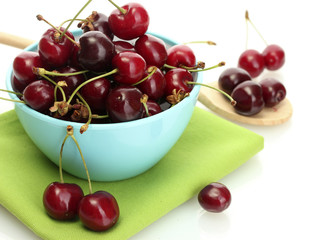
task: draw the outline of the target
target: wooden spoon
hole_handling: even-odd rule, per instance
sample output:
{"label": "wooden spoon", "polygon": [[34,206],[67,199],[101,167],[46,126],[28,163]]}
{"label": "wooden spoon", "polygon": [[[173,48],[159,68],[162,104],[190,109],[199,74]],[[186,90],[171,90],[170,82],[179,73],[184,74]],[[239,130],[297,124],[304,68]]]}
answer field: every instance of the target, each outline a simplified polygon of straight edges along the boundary
{"label": "wooden spoon", "polygon": [[[276,125],[281,124],[287,121],[291,118],[293,111],[292,105],[288,99],[285,99],[276,106],[272,108],[265,107],[262,111],[255,115],[251,116],[244,116],[236,113],[230,103],[226,98],[226,97],[216,91],[206,87],[201,87],[198,100],[208,108],[214,112],[228,119],[239,122],[255,125],[266,125],[264,126],[272,125]],[[207,84],[213,87],[218,88],[218,81]]]}
{"label": "wooden spoon", "polygon": [[17,36],[2,32],[0,32],[0,43],[3,44],[7,45],[21,49],[23,49],[30,45],[34,43],[35,41]]}

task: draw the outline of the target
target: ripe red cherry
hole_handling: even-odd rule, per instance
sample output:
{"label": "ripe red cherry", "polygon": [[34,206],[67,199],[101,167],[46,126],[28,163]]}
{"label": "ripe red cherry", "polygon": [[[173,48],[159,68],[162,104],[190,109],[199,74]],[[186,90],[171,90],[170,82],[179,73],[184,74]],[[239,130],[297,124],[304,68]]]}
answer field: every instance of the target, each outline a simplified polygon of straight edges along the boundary
{"label": "ripe red cherry", "polygon": [[17,55],[14,60],[13,65],[13,72],[17,79],[21,84],[25,86],[34,81],[37,80],[38,76],[33,73],[33,67],[44,67],[44,65],[38,53],[36,52],[30,52],[26,51]]}
{"label": "ripe red cherry", "polygon": [[239,67],[245,70],[250,74],[252,78],[254,78],[260,75],[263,71],[265,67],[265,62],[263,57],[258,51],[253,49],[251,49],[244,51],[240,56],[238,62],[238,67]]}
{"label": "ripe red cherry", "polygon": [[218,213],[223,211],[229,207],[231,202],[231,194],[227,187],[224,185],[220,183],[215,182],[208,185],[201,190],[198,195],[198,201],[203,208],[208,211]]}
{"label": "ripe red cherry", "polygon": [[262,54],[263,56],[266,68],[270,70],[276,70],[280,68],[284,65],[285,61],[285,53],[283,49],[279,46],[274,44],[270,45],[268,45],[264,50]]}
{"label": "ripe red cherry", "polygon": [[23,99],[26,103],[28,105],[35,110],[40,112],[44,112],[48,111],[51,106],[53,106],[54,102],[54,86],[49,82],[45,80],[38,80],[29,84],[24,90],[23,95]]}
{"label": "ripe red cherry", "polygon": [[[39,54],[42,60],[48,64],[51,68],[55,68],[62,67],[66,65],[70,57],[73,50],[73,43],[69,39],[64,36],[61,39],[60,36],[61,34],[52,28],[46,31],[42,36],[39,42],[39,49],[38,47]],[[74,37],[72,33],[66,30],[66,35],[70,37],[70,38],[74,40]],[[65,30],[62,26],[59,30],[63,31]]]}
{"label": "ripe red cherry", "polygon": [[236,86],[242,82],[250,80],[252,80],[252,79],[249,73],[243,69],[241,68],[237,68],[231,67],[233,68],[229,68],[223,71],[219,77],[218,82],[220,89],[221,89],[227,93],[230,94]]}
{"label": "ripe red cherry", "polygon": [[110,228],[115,225],[119,218],[119,207],[115,198],[110,193],[103,191],[98,191],[94,193],[86,195],[80,202],[79,209],[78,214],[79,212],[79,217],[83,224],[88,228],[94,231],[104,231]]}
{"label": "ripe red cherry", "polygon": [[138,39],[135,44],[135,48],[138,53],[143,57],[148,65],[153,65],[159,68],[160,68],[166,63],[167,57],[167,52],[165,43],[163,40],[149,34],[145,34]]}
{"label": "ripe red cherry", "polygon": [[141,80],[144,75],[146,68],[146,63],[144,59],[138,53],[130,52],[121,52],[114,56],[112,60],[112,67],[118,69],[118,73],[114,75],[114,80],[119,83],[126,84],[130,84],[128,85],[134,84]]}
{"label": "ripe red cherry", "polygon": [[23,82],[19,81],[14,74],[12,74],[11,79],[11,83],[12,87],[15,92],[23,93],[24,90],[27,85]]}
{"label": "ripe red cherry", "polygon": [[231,95],[232,98],[237,102],[235,106],[234,107],[237,113],[248,116],[253,115],[258,113],[263,109],[264,105],[264,103],[261,86],[257,83],[253,81],[246,81],[236,86]]}
{"label": "ripe red cherry", "polygon": [[[158,113],[162,112],[162,110],[160,106],[157,102],[152,100],[148,100],[146,103],[148,110],[149,115],[152,116],[158,114]],[[143,105],[143,109],[142,118],[148,117],[146,113],[146,111]]]}
{"label": "ripe red cherry", "polygon": [[180,90],[186,92],[184,93],[188,93],[193,89],[193,85],[186,83],[193,80],[193,77],[191,73],[185,69],[181,68],[176,68],[168,71],[165,75],[166,84],[165,91],[165,95],[167,96],[171,95],[175,88],[177,93]]}
{"label": "ripe red cherry", "polygon": [[108,24],[108,16],[102,13],[101,13],[94,11],[93,11],[91,15],[87,18],[88,20],[88,22],[84,25],[82,25],[82,30],[83,28],[84,33],[90,31],[99,31],[105,34],[108,38],[113,39],[114,36]]}
{"label": "ripe red cherry", "polygon": [[133,120],[141,118],[142,114],[143,105],[140,100],[141,100],[143,94],[138,88],[131,86],[120,86],[110,91],[106,100],[106,106],[107,112],[113,122],[124,122]]}
{"label": "ripe red cherry", "polygon": [[[62,86],[62,88],[65,94],[67,100],[73,92],[79,85],[85,81],[83,74],[78,74],[80,75],[64,76],[58,76],[53,79],[55,82],[63,81],[68,85],[66,86]],[[58,72],[63,74],[68,73],[73,73],[79,71],[78,69],[72,67],[66,66],[68,67],[64,67],[57,70]],[[56,96],[58,101],[59,101],[63,100],[61,91],[57,90],[57,92]]]}
{"label": "ripe red cherry", "polygon": [[115,54],[117,54],[121,52],[128,51],[132,52],[136,52],[135,48],[134,47],[131,43],[124,41],[115,41],[113,42],[115,46]]}
{"label": "ripe red cherry", "polygon": [[146,10],[141,4],[137,3],[129,3],[121,7],[125,13],[123,13],[117,9],[113,10],[108,19],[108,23],[110,28],[114,34],[116,36],[121,39],[126,40],[131,40],[139,37],[146,33],[149,25],[149,16]]}
{"label": "ripe red cherry", "polygon": [[106,104],[105,104],[107,96],[110,90],[111,85],[109,80],[105,78],[101,78],[96,80],[95,80],[87,84],[81,88],[81,94],[85,100],[89,105],[93,113],[102,113],[106,111]]}
{"label": "ripe red cherry", "polygon": [[183,66],[190,67],[194,67],[196,64],[196,59],[195,55],[193,51],[189,46],[185,45],[174,45],[167,50],[168,54],[166,63],[171,66],[179,67]]}
{"label": "ripe red cherry", "polygon": [[286,89],[283,84],[279,81],[273,78],[267,78],[262,80],[258,83],[261,85],[262,89],[263,97],[265,104],[266,107],[272,107],[276,105],[282,101],[286,96]]}
{"label": "ripe red cherry", "polygon": [[43,204],[48,214],[52,217],[58,220],[68,220],[76,218],[78,211],[79,202],[80,202],[84,195],[82,189],[76,184],[54,182],[48,185],[43,195]]}
{"label": "ripe red cherry", "polygon": [[78,53],[78,61],[84,68],[92,71],[99,72],[105,71],[109,69],[111,64],[110,64],[114,55],[115,51],[113,42],[103,33],[99,31],[90,31],[83,34],[82,35],[79,40],[80,45],[80,49]]}
{"label": "ripe red cherry", "polygon": [[[147,95],[149,99],[155,100],[159,100],[160,98],[164,96],[166,83],[165,77],[161,70],[158,68],[156,68],[155,72],[148,78],[146,80],[136,86],[141,90],[141,92]],[[153,66],[149,66],[145,72],[145,73],[144,77],[148,76],[153,70]]]}

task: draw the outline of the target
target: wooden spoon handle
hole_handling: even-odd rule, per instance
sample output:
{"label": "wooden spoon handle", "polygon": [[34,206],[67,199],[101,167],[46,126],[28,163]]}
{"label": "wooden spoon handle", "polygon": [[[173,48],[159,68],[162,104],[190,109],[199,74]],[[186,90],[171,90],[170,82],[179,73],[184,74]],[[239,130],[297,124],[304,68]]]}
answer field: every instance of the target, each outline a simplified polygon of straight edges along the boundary
{"label": "wooden spoon handle", "polygon": [[0,43],[3,44],[18,48],[23,49],[35,42],[35,41],[28,39],[17,36],[2,32],[0,32]]}

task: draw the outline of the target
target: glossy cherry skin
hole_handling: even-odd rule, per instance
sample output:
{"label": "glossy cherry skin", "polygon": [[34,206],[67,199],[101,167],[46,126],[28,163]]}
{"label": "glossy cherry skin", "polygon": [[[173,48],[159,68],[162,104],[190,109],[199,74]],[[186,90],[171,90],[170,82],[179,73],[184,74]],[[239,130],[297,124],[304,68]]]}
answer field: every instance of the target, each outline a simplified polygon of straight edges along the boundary
{"label": "glossy cherry skin", "polygon": [[165,75],[166,84],[165,91],[165,96],[170,96],[175,88],[177,93],[180,90],[186,92],[184,93],[188,93],[193,89],[193,85],[186,83],[189,82],[194,82],[193,77],[191,73],[185,69],[181,68],[176,68],[168,71]]}
{"label": "glossy cherry skin", "polygon": [[149,34],[146,34],[142,36],[138,38],[138,39],[135,43],[135,48],[138,53],[143,57],[148,65],[153,65],[159,68],[161,68],[166,62],[168,53],[167,52],[165,42],[161,39]]}
{"label": "glossy cherry skin", "polygon": [[241,114],[242,115],[250,116],[259,113],[263,108],[265,106],[263,98],[262,90],[261,86],[257,83],[253,81],[246,81],[236,86],[231,95],[233,99],[237,102],[235,106],[234,107],[237,113]]}
{"label": "glossy cherry skin", "polygon": [[125,14],[121,13],[118,9],[113,10],[108,19],[108,23],[110,28],[114,34],[116,36],[121,39],[126,40],[131,40],[139,37],[145,34],[148,28],[149,24],[149,16],[146,10],[141,4],[137,3],[129,3],[121,7],[126,10]]}
{"label": "glossy cherry skin", "polygon": [[264,50],[262,54],[264,59],[265,65],[268,70],[277,70],[283,66],[285,62],[285,53],[283,49],[280,46],[273,44],[269,45],[264,49]]}
{"label": "glossy cherry skin", "polygon": [[26,103],[28,105],[35,110],[40,112],[44,112],[48,111],[51,106],[53,106],[54,102],[54,86],[49,82],[45,80],[38,80],[29,84],[24,90],[23,95],[23,99]]}
{"label": "glossy cherry skin", "polygon": [[285,99],[286,95],[286,89],[284,85],[279,81],[273,78],[267,78],[262,80],[258,83],[261,85],[262,89],[263,97],[265,104],[266,107],[273,107]]}
{"label": "glossy cherry skin", "polygon": [[111,90],[108,95],[106,101],[106,106],[107,112],[113,122],[124,122],[138,119],[142,117],[143,105],[140,100],[141,100],[143,94],[138,88],[131,86],[120,86]]}
{"label": "glossy cherry skin", "polygon": [[143,118],[151,116],[155,115],[161,112],[162,112],[162,110],[160,106],[157,102],[152,100],[148,100],[146,103],[148,110],[149,116],[146,113],[146,111],[143,105],[143,109],[142,118]]}
{"label": "glossy cherry skin", "polygon": [[166,63],[171,66],[179,67],[183,66],[190,67],[194,67],[196,64],[196,59],[195,55],[193,51],[189,46],[185,45],[174,45],[167,50],[168,56],[167,54],[167,59]]}
{"label": "glossy cherry skin", "polygon": [[[66,65],[70,57],[73,50],[73,43],[68,39],[64,35],[61,39],[59,34],[55,29],[51,28],[46,31],[42,36],[39,42],[38,49],[39,54],[42,60],[48,64],[50,68],[55,68],[62,67]],[[67,31],[66,33],[70,38],[74,40],[74,36],[71,32]],[[59,30],[64,31],[63,26]]]}
{"label": "glossy cherry skin", "polygon": [[108,16],[102,13],[101,13],[94,11],[93,11],[91,15],[88,17],[88,21],[90,21],[92,26],[91,28],[87,25],[84,26],[86,27],[82,27],[84,33],[90,31],[99,31],[105,34],[108,38],[113,39],[114,36],[108,24]]}
{"label": "glossy cherry skin", "polygon": [[89,105],[93,113],[102,113],[106,112],[106,105],[105,103],[111,87],[110,81],[108,79],[104,78],[100,78],[89,83],[82,87],[80,91],[82,96]]}
{"label": "glossy cherry skin", "polygon": [[99,31],[90,31],[83,34],[82,35],[79,40],[80,45],[80,49],[78,53],[78,61],[85,69],[90,70],[96,72],[101,72],[106,71],[110,68],[112,59],[115,53],[115,47],[111,39],[110,39],[103,33]]}
{"label": "glossy cherry skin", "polygon": [[19,93],[23,93],[24,90],[27,85],[23,82],[19,81],[14,74],[12,74],[11,79],[11,85],[14,91]]}
{"label": "glossy cherry skin", "polygon": [[245,70],[249,73],[252,78],[254,78],[260,75],[263,71],[265,67],[265,62],[263,57],[261,53],[260,54],[257,50],[251,49],[244,51],[240,56],[238,62],[238,67],[239,67]]}
{"label": "glossy cherry skin", "polygon": [[134,47],[131,43],[124,41],[122,41],[118,40],[113,42],[115,46],[115,54],[117,54],[121,52],[128,51],[132,52],[136,52],[135,48]]}
{"label": "glossy cherry skin", "polygon": [[227,69],[223,71],[219,77],[218,82],[219,88],[229,94],[230,94],[237,85],[245,81],[252,80],[252,79],[249,73],[243,69],[242,68],[238,68],[232,67],[231,68],[227,68]]}
{"label": "glossy cherry skin", "polygon": [[231,194],[228,188],[224,185],[220,183],[215,182],[208,185],[201,190],[198,195],[198,201],[203,208],[208,211],[218,213],[223,211],[229,207],[231,202]]}
{"label": "glossy cherry skin", "polygon": [[13,72],[18,81],[22,83],[21,84],[26,86],[27,85],[32,82],[38,79],[38,76],[33,73],[33,67],[44,67],[43,61],[41,59],[40,55],[36,52],[24,51],[17,55],[14,60],[13,65]]}
{"label": "glossy cherry skin", "polygon": [[[78,74],[80,75],[64,76],[58,76],[52,79],[57,82],[62,81],[63,81],[68,85],[66,86],[62,86],[62,88],[65,94],[66,98],[67,101],[73,92],[79,85],[85,81],[83,74]],[[68,67],[64,67],[57,70],[60,73],[64,73],[62,74],[68,73],[72,73],[77,72],[80,70],[75,68],[67,66]],[[60,90],[57,89],[57,95],[56,93],[57,101],[59,101],[63,100],[62,94]]]}
{"label": "glossy cherry skin", "polygon": [[70,220],[76,218],[78,214],[78,210],[79,204],[84,195],[83,191],[77,184],[65,183],[54,182],[48,185],[43,195],[43,204],[48,214],[53,218],[59,220]]}
{"label": "glossy cherry skin", "polygon": [[117,223],[120,213],[118,204],[114,196],[107,192],[103,191],[98,191],[94,193],[86,195],[80,202],[79,209],[78,214],[79,212],[79,217],[83,224],[88,228],[94,231],[104,231],[110,228]]}
{"label": "glossy cherry skin", "polygon": [[[143,93],[147,95],[149,99],[155,100],[159,100],[160,98],[164,96],[165,91],[166,81],[165,77],[161,70],[157,67],[155,71],[151,76],[141,83],[137,85],[136,85],[141,91]],[[145,73],[144,77],[148,76],[153,70],[153,66],[149,66],[145,72]]]}
{"label": "glossy cherry skin", "polygon": [[128,85],[134,84],[141,80],[143,78],[146,68],[146,63],[143,57],[138,54],[139,53],[131,52],[120,52],[113,57],[112,62],[112,67],[118,69],[118,73],[114,75],[114,80],[119,83],[124,84],[130,84]]}

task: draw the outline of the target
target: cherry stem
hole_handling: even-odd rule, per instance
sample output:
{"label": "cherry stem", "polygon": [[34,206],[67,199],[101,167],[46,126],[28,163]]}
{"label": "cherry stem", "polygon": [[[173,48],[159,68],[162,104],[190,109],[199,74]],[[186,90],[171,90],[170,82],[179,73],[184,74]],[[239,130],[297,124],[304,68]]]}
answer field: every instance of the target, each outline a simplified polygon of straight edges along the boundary
{"label": "cherry stem", "polygon": [[86,21],[86,19],[79,19],[75,18],[77,19],[68,19],[63,22],[59,25],[60,27],[58,28],[62,27],[65,23],[72,21]]}
{"label": "cherry stem", "polygon": [[150,114],[149,113],[147,104],[146,104],[148,100],[148,96],[145,94],[143,94],[141,99],[140,100],[140,101],[143,105],[145,109],[147,117],[148,116],[149,118]]}
{"label": "cherry stem", "polygon": [[156,66],[151,66],[153,67],[149,67],[147,71],[148,71],[149,74],[145,77],[139,81],[131,85],[134,86],[135,86],[143,82],[149,78],[156,72],[157,68]]}
{"label": "cherry stem", "polygon": [[94,114],[93,113],[92,118],[97,119],[102,119],[107,118],[110,116],[108,114],[104,115],[100,115]]}
{"label": "cherry stem", "polygon": [[225,66],[225,62],[221,62],[217,64],[208,68],[200,69],[191,69],[188,71],[193,72],[200,72],[214,69],[215,68]]}
{"label": "cherry stem", "polygon": [[206,84],[196,82],[188,81],[185,83],[192,85],[198,85],[210,88],[217,91],[227,97],[230,101],[232,106],[235,106],[236,105],[236,101],[228,94],[220,89],[216,88]]}
{"label": "cherry stem", "polygon": [[87,102],[85,100],[80,93],[77,92],[76,94],[80,99],[86,107],[88,110],[88,120],[80,129],[80,133],[82,134],[87,130],[89,125],[91,122],[92,118],[92,114],[91,109]]}
{"label": "cherry stem", "polygon": [[204,69],[205,65],[205,63],[201,61],[200,60],[197,64],[197,65],[190,67],[183,65],[177,66],[179,67],[168,65],[169,64],[164,64],[163,67],[171,69],[179,68],[183,68],[187,70],[192,70],[197,69],[199,68]]}
{"label": "cherry stem", "polygon": [[88,5],[89,5],[92,0],[88,0],[88,1],[78,12],[70,22],[66,28],[65,28],[64,32],[61,33],[60,39],[63,37],[70,27],[74,21],[78,16],[87,6]]}
{"label": "cherry stem", "polygon": [[218,45],[214,42],[209,40],[210,41],[192,41],[184,43],[182,44],[186,45],[189,44],[202,43],[210,45]]}
{"label": "cherry stem", "polygon": [[[62,166],[62,154],[64,146],[64,145],[66,141],[69,136],[69,134],[67,133],[62,143],[60,151],[59,160],[59,168],[60,182],[63,183],[64,183],[63,175]],[[69,127],[68,125],[67,128]]]}
{"label": "cherry stem", "polygon": [[82,87],[91,82],[104,77],[117,73],[119,71],[118,68],[115,69],[107,73],[97,76],[86,81],[79,85],[74,91],[70,97],[67,102],[69,104],[72,100],[74,96]]}
{"label": "cherry stem", "polygon": [[246,49],[248,45],[247,41],[248,43],[248,26],[247,22],[249,22],[260,37],[267,46],[268,44],[268,43],[263,37],[259,31],[253,23],[249,17],[249,14],[247,10],[246,9],[245,16],[247,27],[247,32],[246,45]]}
{"label": "cherry stem", "polygon": [[11,99],[0,97],[1,100],[10,101],[11,102],[22,103],[26,104],[24,101]]}
{"label": "cherry stem", "polygon": [[79,44],[73,39],[69,37],[66,33],[65,31],[65,33],[60,30],[60,29],[56,27],[45,19],[44,19],[42,15],[39,14],[36,16],[39,21],[43,21],[45,22],[57,31],[57,32],[61,34],[60,38],[59,39],[63,38],[61,36],[65,35],[66,38],[71,41],[74,45],[79,46]]}
{"label": "cherry stem", "polygon": [[128,11],[119,6],[111,0],[107,0],[112,4],[113,4],[124,16],[127,12]]}
{"label": "cherry stem", "polygon": [[70,127],[69,131],[67,126],[67,132],[71,137],[75,143],[78,149],[83,162],[84,167],[86,172],[89,188],[89,193],[92,194],[92,188],[91,181],[87,166],[83,155],[80,147],[77,140],[76,139],[73,134],[74,132],[73,127],[69,125]]}
{"label": "cherry stem", "polygon": [[52,83],[54,86],[55,84],[55,90],[54,94],[55,94],[54,96],[56,96],[56,92],[56,88],[60,88],[59,89],[62,95],[63,99],[63,101],[66,101],[66,97],[64,92],[61,86],[57,85],[59,84],[57,83],[51,79],[47,76],[42,74],[39,75],[44,78],[48,81]]}
{"label": "cherry stem", "polygon": [[83,74],[89,72],[89,70],[84,70],[76,72],[68,73],[60,73],[56,71],[47,71],[46,69],[42,68],[35,68],[34,67],[33,72],[38,75],[42,75],[59,76],[71,76]]}
{"label": "cherry stem", "polygon": [[10,93],[21,96],[24,94],[21,93],[12,91],[3,89],[0,89],[0,91]]}

